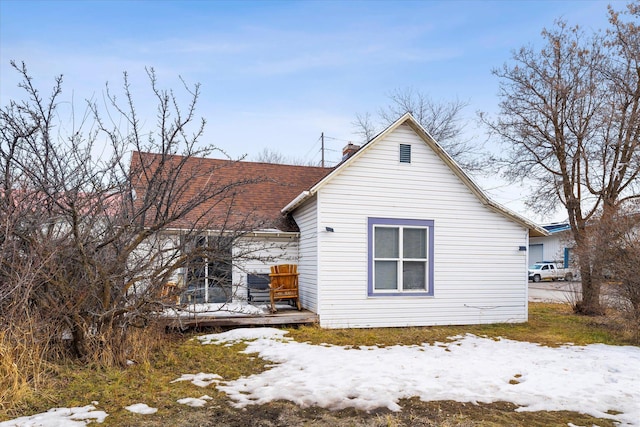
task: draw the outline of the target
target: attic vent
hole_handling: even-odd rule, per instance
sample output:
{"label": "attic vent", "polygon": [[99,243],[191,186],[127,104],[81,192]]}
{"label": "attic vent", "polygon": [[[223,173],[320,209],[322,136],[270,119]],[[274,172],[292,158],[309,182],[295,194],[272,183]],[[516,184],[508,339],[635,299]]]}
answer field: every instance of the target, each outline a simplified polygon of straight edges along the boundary
{"label": "attic vent", "polygon": [[411,163],[411,145],[409,144],[400,144],[400,154],[399,152],[400,158],[400,162],[403,163]]}

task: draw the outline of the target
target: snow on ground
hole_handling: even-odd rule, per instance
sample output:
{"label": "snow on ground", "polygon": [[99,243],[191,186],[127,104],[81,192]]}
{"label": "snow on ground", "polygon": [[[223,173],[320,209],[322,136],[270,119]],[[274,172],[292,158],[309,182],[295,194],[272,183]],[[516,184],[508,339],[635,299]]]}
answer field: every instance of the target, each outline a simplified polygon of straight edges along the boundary
{"label": "snow on ground", "polygon": [[[276,339],[281,340],[285,339],[285,335],[288,334],[288,331],[275,328],[241,328],[237,329],[232,329],[226,332],[215,334],[204,335],[196,338],[204,344],[224,344],[230,346],[237,342],[244,341],[262,339],[274,340]],[[287,342],[291,340],[286,337]]]}
{"label": "snow on ground", "polygon": [[162,315],[172,317],[215,317],[220,316],[225,317],[268,314],[270,312],[268,305],[255,305],[240,303],[209,303],[207,304],[193,304],[187,305],[182,308],[166,308]]}
{"label": "snow on ground", "polygon": [[[253,404],[261,404],[280,399],[288,400],[302,406],[319,406],[332,409],[351,407],[366,410],[383,407],[396,411],[400,410],[399,399],[417,396],[425,401],[452,400],[463,402],[483,402],[508,401],[520,406],[519,411],[560,410],[573,411],[616,420],[628,425],[640,425],[640,348],[597,344],[585,346],[567,345],[555,348],[504,339],[497,340],[470,335],[453,337],[454,341],[432,345],[351,348],[338,346],[302,344],[283,337],[284,331],[271,328],[251,328],[199,337],[203,344],[225,344],[247,339],[248,346],[244,353],[258,353],[259,357],[275,363],[266,372],[220,383],[216,387],[227,394],[238,408]],[[611,416],[607,411],[622,412]]]}
{"label": "snow on ground", "polygon": [[193,407],[202,407],[206,405],[207,401],[212,399],[209,395],[204,395],[199,398],[186,398],[178,399],[177,402],[181,404],[187,405]]}
{"label": "snow on ground", "polygon": [[[279,399],[288,400],[302,406],[317,406],[333,409],[352,407],[364,410],[385,407],[395,411],[401,410],[398,400],[416,396],[425,401],[452,400],[463,402],[483,402],[508,401],[520,406],[519,411],[560,410],[573,411],[616,420],[628,426],[640,426],[640,348],[609,346],[601,344],[552,348],[530,343],[501,339],[496,340],[469,335],[453,337],[451,342],[408,346],[350,348],[325,344],[317,345],[296,342],[285,336],[286,331],[272,328],[249,328],[198,337],[203,344],[231,345],[235,342],[246,341],[248,346],[244,353],[257,353],[261,358],[273,362],[265,372],[225,382],[217,373],[185,374],[171,382],[190,381],[201,387],[213,384],[217,389],[226,393],[238,409],[251,404],[262,404]],[[108,414],[89,405],[84,407],[51,409],[46,413],[0,422],[0,427],[81,427],[92,421],[103,422]],[[206,396],[180,399],[178,403],[197,407],[205,405],[210,398]],[[143,404],[136,404],[125,408],[136,413],[152,413],[158,410]]]}
{"label": "snow on ground", "polygon": [[144,403],[136,403],[138,404],[133,404],[125,407],[124,410],[125,409],[131,412],[139,414],[147,415],[156,413],[158,410],[157,408],[153,408]]}
{"label": "snow on ground", "polygon": [[84,427],[90,421],[95,421],[102,423],[108,415],[103,411],[97,411],[94,405],[88,405],[83,407],[61,408],[54,408],[44,413],[22,417],[4,422],[0,422],[0,427]]}
{"label": "snow on ground", "polygon": [[199,373],[197,374],[184,374],[179,378],[175,380],[171,381],[171,383],[182,381],[189,381],[193,384],[199,387],[206,387],[213,383],[218,383],[223,378],[216,374]]}

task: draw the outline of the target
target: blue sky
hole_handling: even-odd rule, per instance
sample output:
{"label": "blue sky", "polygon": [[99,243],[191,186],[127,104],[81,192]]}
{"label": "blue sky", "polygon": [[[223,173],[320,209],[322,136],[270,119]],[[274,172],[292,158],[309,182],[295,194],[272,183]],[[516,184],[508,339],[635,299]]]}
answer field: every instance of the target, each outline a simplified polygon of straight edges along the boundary
{"label": "blue sky", "polygon": [[[115,88],[121,87],[123,70],[130,74],[139,114],[151,124],[156,116],[146,81],[145,67],[155,67],[161,87],[180,90],[179,75],[188,83],[202,83],[202,94],[197,113],[208,120],[204,141],[214,143],[234,158],[246,154],[248,158],[267,147],[291,157],[319,160],[319,137],[322,131],[327,137],[328,160],[338,160],[341,148],[350,140],[357,142],[352,123],[358,113],[372,112],[387,104],[387,96],[393,90],[411,87],[439,100],[462,99],[470,102],[465,112],[469,135],[484,141],[484,134],[472,124],[477,110],[495,112],[498,83],[490,70],[508,61],[511,51],[527,44],[540,45],[540,31],[561,17],[571,23],[594,29],[606,27],[606,1],[301,1],[58,1],[0,0],[0,97],[2,105],[21,94],[17,89],[18,75],[9,68],[9,60],[25,61],[40,88],[50,88],[56,75],[64,74],[64,100],[78,104],[87,98],[102,99],[105,81]],[[502,184],[477,178],[497,200],[522,213],[520,189],[502,192]],[[623,9],[625,2],[613,1],[615,8]]]}

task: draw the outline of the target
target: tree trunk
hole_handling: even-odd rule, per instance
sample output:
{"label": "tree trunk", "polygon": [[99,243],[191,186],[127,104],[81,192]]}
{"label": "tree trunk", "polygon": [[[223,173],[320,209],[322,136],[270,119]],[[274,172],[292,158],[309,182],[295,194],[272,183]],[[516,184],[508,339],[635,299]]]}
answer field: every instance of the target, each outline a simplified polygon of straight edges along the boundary
{"label": "tree trunk", "polygon": [[596,275],[592,273],[589,259],[585,262],[581,260],[581,265],[580,269],[582,281],[582,299],[576,304],[575,311],[578,313],[586,315],[600,315],[604,314],[604,310],[600,303],[600,278]]}
{"label": "tree trunk", "polygon": [[576,252],[578,256],[579,265],[582,287],[582,299],[576,303],[574,309],[576,313],[587,315],[601,315],[604,311],[600,303],[600,299],[601,263],[598,263],[599,254],[594,252],[593,243],[585,222],[581,217],[581,212],[577,217],[581,219],[573,222],[572,226],[574,238],[576,245]]}
{"label": "tree trunk", "polygon": [[72,331],[72,349],[76,358],[83,359],[87,356],[89,352],[87,342],[87,337],[85,331],[83,322],[79,316],[73,316]]}

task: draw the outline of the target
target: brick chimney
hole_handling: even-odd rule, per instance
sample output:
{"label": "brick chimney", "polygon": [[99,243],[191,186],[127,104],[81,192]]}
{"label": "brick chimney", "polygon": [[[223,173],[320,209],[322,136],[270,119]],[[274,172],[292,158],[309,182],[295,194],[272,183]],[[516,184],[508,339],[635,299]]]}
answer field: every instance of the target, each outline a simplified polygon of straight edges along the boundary
{"label": "brick chimney", "polygon": [[347,159],[357,152],[360,148],[361,147],[350,142],[343,148],[343,154],[342,161],[346,160]]}

